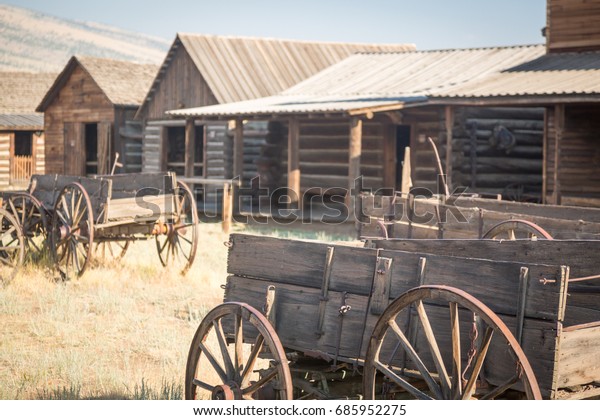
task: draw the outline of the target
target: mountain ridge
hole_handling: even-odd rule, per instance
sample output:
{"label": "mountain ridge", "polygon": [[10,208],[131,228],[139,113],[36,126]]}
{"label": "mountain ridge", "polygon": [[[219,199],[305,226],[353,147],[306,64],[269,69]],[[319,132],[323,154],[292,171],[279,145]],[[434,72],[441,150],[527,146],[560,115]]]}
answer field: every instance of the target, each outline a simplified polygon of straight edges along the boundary
{"label": "mountain ridge", "polygon": [[53,72],[61,71],[73,55],[89,56],[145,63],[159,64],[163,61],[171,42],[159,37],[137,33],[95,22],[87,22],[65,19],[36,11],[6,4],[0,4],[0,71]]}

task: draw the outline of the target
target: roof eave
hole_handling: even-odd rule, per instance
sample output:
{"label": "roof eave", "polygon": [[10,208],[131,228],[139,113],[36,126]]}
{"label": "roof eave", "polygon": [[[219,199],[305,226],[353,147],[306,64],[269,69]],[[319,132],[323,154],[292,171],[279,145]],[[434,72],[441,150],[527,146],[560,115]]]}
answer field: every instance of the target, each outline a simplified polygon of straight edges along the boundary
{"label": "roof eave", "polygon": [[560,103],[564,104],[575,103],[600,103],[600,94],[550,94],[548,95],[519,95],[468,97],[432,97],[427,101],[427,105],[489,106],[507,106],[511,105],[532,106],[537,106],[552,105]]}

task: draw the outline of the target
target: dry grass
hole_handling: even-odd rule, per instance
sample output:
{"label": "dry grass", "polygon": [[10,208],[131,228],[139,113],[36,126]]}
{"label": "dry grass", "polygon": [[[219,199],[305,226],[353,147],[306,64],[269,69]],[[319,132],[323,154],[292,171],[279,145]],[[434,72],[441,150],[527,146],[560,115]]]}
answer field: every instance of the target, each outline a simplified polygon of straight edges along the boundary
{"label": "dry grass", "polygon": [[[185,277],[163,269],[158,259],[153,241],[134,243],[122,262],[104,264],[86,272],[80,279],[68,282],[56,282],[50,269],[26,266],[11,282],[0,289],[0,399],[37,399],[41,398],[88,399],[133,399],[182,398],[186,359],[191,340],[200,321],[206,312],[223,300],[220,285],[225,282],[227,249],[223,244],[227,239],[217,224],[202,224],[201,239],[195,264]],[[285,236],[299,236],[316,239],[330,239],[321,234],[291,233],[282,229],[249,228],[249,232]]]}

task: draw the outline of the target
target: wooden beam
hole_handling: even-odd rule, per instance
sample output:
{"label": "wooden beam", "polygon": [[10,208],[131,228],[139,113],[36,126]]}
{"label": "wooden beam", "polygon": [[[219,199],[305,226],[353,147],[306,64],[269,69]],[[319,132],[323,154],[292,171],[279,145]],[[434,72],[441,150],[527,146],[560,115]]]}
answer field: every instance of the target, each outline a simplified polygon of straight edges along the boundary
{"label": "wooden beam", "polygon": [[392,124],[384,124],[383,127],[383,164],[383,184],[384,188],[392,190],[392,196],[394,191],[396,188],[396,184],[397,164],[398,166],[397,158],[396,125]]}
{"label": "wooden beam", "polygon": [[185,142],[184,173],[186,177],[194,177],[195,145],[195,120],[191,118],[186,119],[185,132]]}
{"label": "wooden beam", "polygon": [[445,170],[446,174],[446,183],[450,191],[452,191],[452,134],[454,123],[454,108],[451,106],[445,106],[445,118],[446,140]]}
{"label": "wooden beam", "polygon": [[360,191],[354,191],[356,185],[356,180],[361,176],[360,168],[362,149],[362,120],[357,117],[351,117],[350,122],[349,157],[348,188],[347,197],[346,199],[349,211],[349,215],[354,215],[354,197],[352,191],[356,196]]}
{"label": "wooden beam", "polygon": [[561,155],[560,150],[562,141],[564,126],[564,119],[565,107],[562,103],[555,106],[554,117],[555,136],[554,141],[554,168],[553,179],[554,183],[553,190],[553,204],[559,205],[561,200],[560,183],[560,163]]}
{"label": "wooden beam", "polygon": [[549,119],[548,117],[549,109],[545,107],[544,112],[544,119],[543,142],[543,149],[542,172],[542,204],[547,204],[547,192],[548,184],[547,180],[548,174],[548,158],[549,160],[548,151],[548,143]]}
{"label": "wooden beam", "polygon": [[288,208],[299,208],[301,205],[300,192],[300,180],[301,176],[300,165],[299,128],[299,122],[297,118],[292,118],[289,120],[288,135],[288,192],[290,196],[290,201],[288,204]]}
{"label": "wooden beam", "polygon": [[[239,178],[240,185],[243,181],[243,162],[244,158],[243,129],[243,121],[240,119],[236,119],[235,122],[234,136],[233,153],[233,174],[232,178]],[[239,213],[241,205],[239,194],[239,188],[234,188],[232,192],[233,208],[233,212]]]}

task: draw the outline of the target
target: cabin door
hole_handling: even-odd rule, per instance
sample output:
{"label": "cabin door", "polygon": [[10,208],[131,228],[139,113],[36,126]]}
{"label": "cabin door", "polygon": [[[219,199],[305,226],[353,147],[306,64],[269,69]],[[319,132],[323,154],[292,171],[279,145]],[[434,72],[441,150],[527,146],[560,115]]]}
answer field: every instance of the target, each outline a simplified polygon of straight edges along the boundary
{"label": "cabin door", "polygon": [[28,181],[34,171],[34,164],[35,160],[34,153],[34,133],[30,131],[17,131],[11,136],[10,153],[10,181],[11,183]]}
{"label": "cabin door", "polygon": [[82,123],[66,122],[64,124],[64,149],[63,153],[64,157],[64,175],[71,175],[84,176],[86,171],[86,159],[83,137],[84,126]]}

